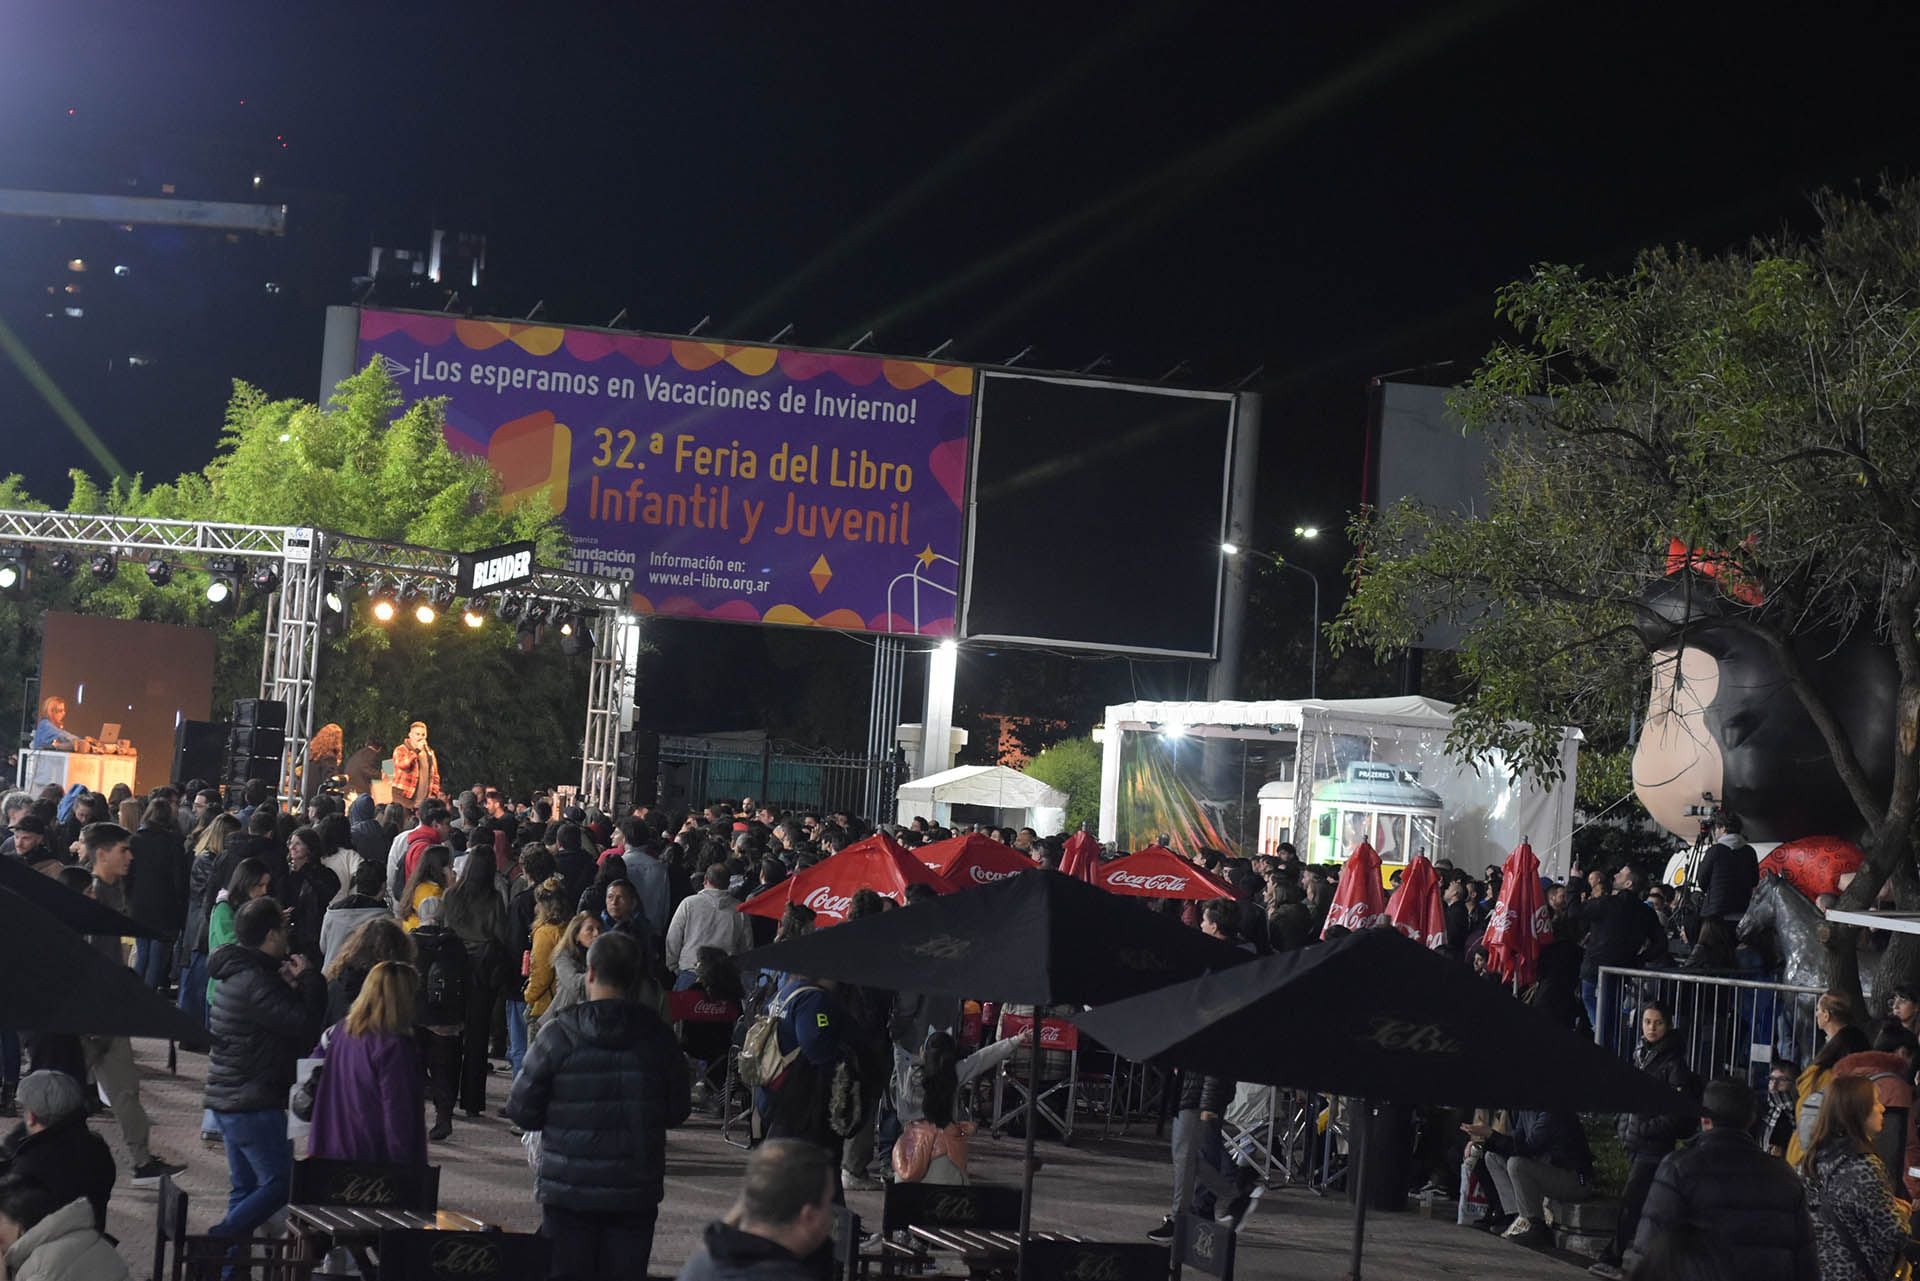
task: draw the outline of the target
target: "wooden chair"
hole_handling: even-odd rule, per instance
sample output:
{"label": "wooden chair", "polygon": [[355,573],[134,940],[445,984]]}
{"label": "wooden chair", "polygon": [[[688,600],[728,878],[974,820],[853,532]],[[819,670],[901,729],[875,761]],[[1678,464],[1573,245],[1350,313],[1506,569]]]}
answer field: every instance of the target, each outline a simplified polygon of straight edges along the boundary
{"label": "wooden chair", "polygon": [[438,1210],[439,1167],[417,1166],[309,1158],[293,1162],[288,1202],[297,1205],[339,1205],[375,1209],[400,1209],[432,1214]]}
{"label": "wooden chair", "polygon": [[1188,1267],[1223,1281],[1232,1281],[1237,1235],[1230,1225],[1217,1223],[1212,1219],[1187,1212],[1180,1215],[1177,1221],[1173,1253],[1181,1276]]}
{"label": "wooden chair", "polygon": [[[218,1281],[230,1263],[256,1281],[311,1281],[315,1262],[305,1257],[299,1242],[288,1238],[249,1238],[240,1240],[206,1235],[192,1235],[187,1232],[188,1195],[174,1183],[172,1175],[163,1175],[159,1184],[152,1281]],[[169,1243],[172,1247],[171,1267],[166,1260]]]}
{"label": "wooden chair", "polygon": [[1022,1256],[1018,1281],[1059,1281],[1063,1278],[1097,1278],[1101,1281],[1166,1281],[1170,1273],[1170,1253],[1168,1247],[1153,1244],[1043,1241],[1029,1241]]}
{"label": "wooden chair", "polygon": [[497,1232],[449,1232],[421,1230],[383,1232],[379,1239],[377,1281],[544,1281],[548,1274],[550,1243],[540,1235]]}

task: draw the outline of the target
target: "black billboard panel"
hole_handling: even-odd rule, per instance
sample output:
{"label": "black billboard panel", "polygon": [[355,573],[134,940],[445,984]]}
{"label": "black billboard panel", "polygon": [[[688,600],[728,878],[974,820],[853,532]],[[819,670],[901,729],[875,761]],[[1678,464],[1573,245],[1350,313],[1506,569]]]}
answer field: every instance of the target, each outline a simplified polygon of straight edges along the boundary
{"label": "black billboard panel", "polygon": [[1226,513],[1235,425],[1235,400],[1231,395],[997,372],[983,372],[979,387],[963,635],[976,639],[1211,658],[1216,654]]}

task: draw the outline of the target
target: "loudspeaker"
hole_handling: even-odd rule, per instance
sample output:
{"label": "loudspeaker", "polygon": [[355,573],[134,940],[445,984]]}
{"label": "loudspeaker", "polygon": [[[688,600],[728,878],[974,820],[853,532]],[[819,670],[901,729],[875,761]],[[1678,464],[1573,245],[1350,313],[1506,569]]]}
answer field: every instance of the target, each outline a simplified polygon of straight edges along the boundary
{"label": "loudspeaker", "polygon": [[[277,785],[280,779],[285,736],[283,730],[254,725],[234,724],[229,730],[226,741],[226,765],[225,780],[230,788],[240,788],[253,779],[261,779]],[[242,704],[237,701],[235,707],[237,712]],[[241,700],[245,702],[261,702],[257,700]]]}
{"label": "loudspeaker", "polygon": [[235,700],[232,706],[232,722],[235,727],[254,727],[284,732],[287,724],[287,709],[284,701],[253,698]]}
{"label": "loudspeaker", "polygon": [[227,723],[190,721],[183,721],[176,727],[171,782],[177,786],[196,779],[212,784],[220,783],[224,774],[224,760],[230,727]]}

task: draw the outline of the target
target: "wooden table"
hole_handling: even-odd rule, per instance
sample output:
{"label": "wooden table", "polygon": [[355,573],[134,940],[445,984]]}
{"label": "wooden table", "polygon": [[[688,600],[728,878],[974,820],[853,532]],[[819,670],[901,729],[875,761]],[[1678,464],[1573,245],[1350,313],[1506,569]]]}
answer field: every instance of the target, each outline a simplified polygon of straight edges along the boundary
{"label": "wooden table", "polygon": [[382,1232],[395,1230],[463,1232],[486,1232],[496,1230],[489,1224],[459,1212],[444,1210],[428,1213],[397,1209],[364,1208],[340,1205],[289,1205],[288,1221],[293,1233],[311,1243],[311,1258],[322,1259],[331,1248],[347,1249],[366,1279],[379,1276],[372,1252],[376,1250]]}
{"label": "wooden table", "polygon": [[[958,1228],[940,1228],[909,1225],[907,1230],[915,1240],[937,1250],[959,1255],[970,1276],[986,1276],[997,1272],[1010,1273],[1018,1267],[1020,1240],[1017,1232]],[[1085,1239],[1070,1235],[1037,1231],[1030,1233],[1030,1240],[1078,1243]]]}

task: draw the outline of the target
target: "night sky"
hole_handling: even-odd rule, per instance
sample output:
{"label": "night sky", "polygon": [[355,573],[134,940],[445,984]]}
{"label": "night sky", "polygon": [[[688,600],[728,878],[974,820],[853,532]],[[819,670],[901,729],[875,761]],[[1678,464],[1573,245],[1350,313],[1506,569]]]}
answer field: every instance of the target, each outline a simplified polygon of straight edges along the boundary
{"label": "night sky", "polygon": [[[323,306],[346,301],[371,244],[421,244],[434,224],[486,233],[492,306],[518,316],[543,299],[547,319],[679,331],[710,315],[709,335],[763,341],[791,321],[793,342],[832,347],[874,330],[873,349],[998,361],[1032,344],[1028,366],[1077,369],[1105,356],[1117,375],[1219,387],[1245,378],[1266,394],[1260,525],[1269,546],[1302,521],[1337,525],[1359,499],[1369,377],[1450,359],[1463,374],[1494,336],[1492,291],[1543,259],[1619,268],[1640,245],[1679,239],[1713,250],[1804,218],[1808,189],[1913,173],[1920,151],[1913,95],[1920,11],[1904,4],[1799,6],[1275,5],[649,5],[0,3],[0,186],[110,188],[134,156],[188,152],[266,174],[261,197],[289,204],[288,293],[258,322],[233,318],[217,289],[183,283],[203,334],[170,360],[163,407],[88,397],[99,332],[41,318],[46,228],[0,219],[0,310],[128,468],[168,476],[209,456],[229,378],[246,377],[281,395],[314,395]],[[7,465],[55,501],[86,456],[8,362],[0,361],[0,429]],[[747,655],[763,643],[740,632],[720,644]],[[1317,568],[1336,585],[1339,548]]]}

